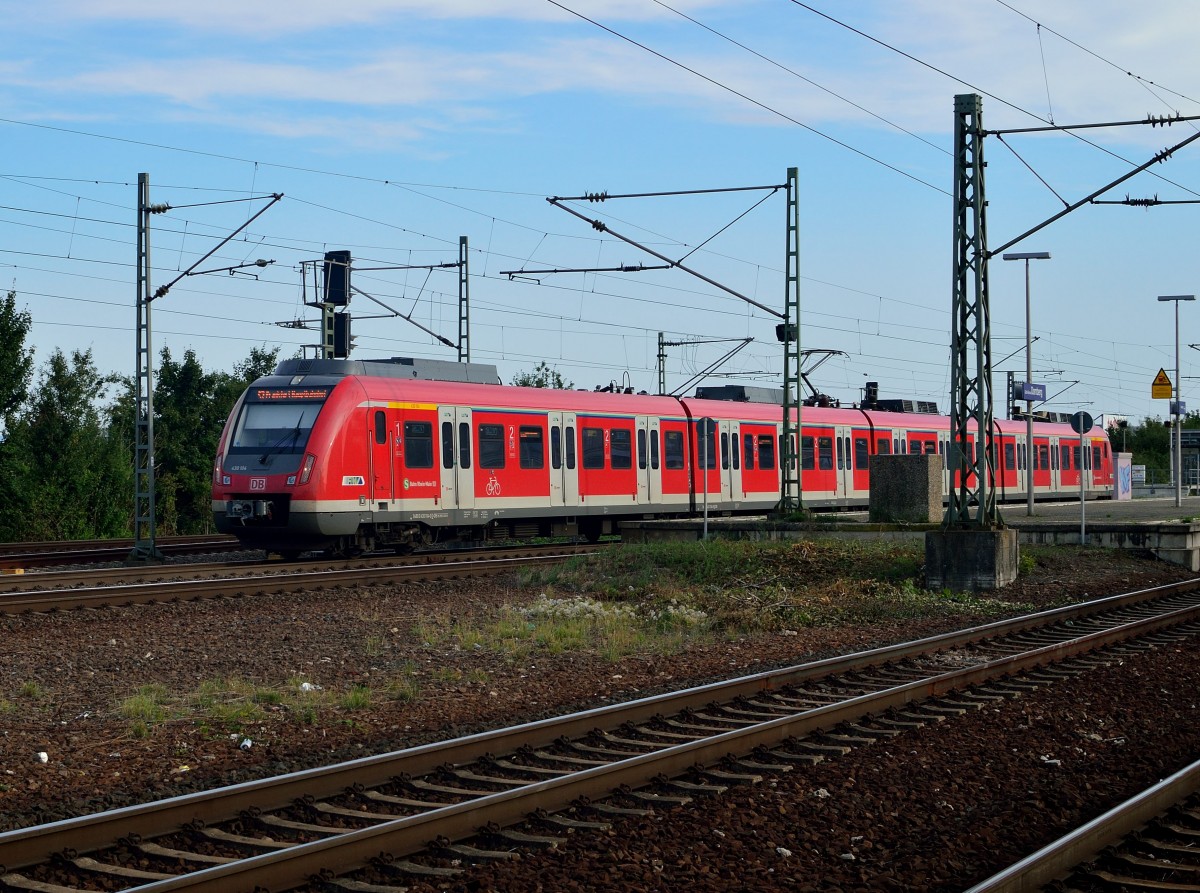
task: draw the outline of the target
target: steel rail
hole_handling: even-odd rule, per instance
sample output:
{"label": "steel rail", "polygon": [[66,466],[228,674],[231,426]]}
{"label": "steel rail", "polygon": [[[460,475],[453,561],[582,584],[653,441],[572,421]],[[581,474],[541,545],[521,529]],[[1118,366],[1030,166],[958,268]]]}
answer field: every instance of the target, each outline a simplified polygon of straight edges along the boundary
{"label": "steel rail", "polygon": [[[0,558],[32,552],[45,552],[83,550],[110,547],[108,548],[130,549],[134,543],[133,538],[101,538],[82,540],[52,540],[13,542],[0,543]],[[160,537],[160,541],[166,544],[176,546],[184,546],[214,542],[237,542],[236,538],[223,534],[198,534]]]}
{"label": "steel rail", "polygon": [[1076,866],[1093,858],[1106,848],[1113,845],[1200,790],[1200,760],[1179,771],[1065,836],[969,889],[965,893],[1022,893],[1041,889]]}
{"label": "steel rail", "polygon": [[[7,543],[0,547],[0,569],[10,570],[78,563],[95,563],[105,561],[121,561],[128,557],[133,540],[91,540],[79,541],[20,543]],[[217,552],[239,550],[243,548],[235,538],[221,535],[166,538],[158,541],[160,551],[169,555],[193,554],[208,551]]]}
{"label": "steel rail", "polygon": [[[196,577],[202,574],[208,579],[233,576],[251,571],[260,572],[263,576],[293,573],[303,570],[429,565],[448,560],[479,560],[487,558],[534,556],[554,550],[584,554],[608,547],[601,545],[569,545],[490,548],[478,550],[439,550],[402,554],[379,553],[361,556],[356,559],[311,558],[297,561],[265,560],[246,560],[199,562],[176,564],[47,571],[34,574],[0,576],[0,592],[33,592],[67,588],[78,583],[99,587],[140,580],[160,580],[169,575]],[[0,594],[0,613],[4,613],[3,598]]]}
{"label": "steel rail", "polygon": [[137,893],[165,893],[184,889],[193,893],[224,893],[232,889],[289,890],[307,883],[334,865],[338,875],[364,868],[380,855],[403,856],[419,852],[433,839],[456,840],[471,836],[490,823],[503,827],[523,820],[536,808],[555,812],[582,798],[601,798],[622,787],[643,788],[663,776],[679,775],[696,766],[715,763],[732,753],[743,753],[884,711],[1038,667],[1135,637],[1149,634],[1200,617],[1200,604],[1153,617],[974,667],[954,671],[790,716],[727,732],[557,778],[529,784],[462,803],[278,851],[135,887]]}
{"label": "steel rail", "polygon": [[222,595],[240,595],[264,592],[291,592],[364,582],[379,583],[417,577],[460,577],[492,574],[523,565],[563,561],[578,554],[575,550],[554,553],[503,557],[486,556],[449,561],[423,562],[395,565],[379,565],[247,575],[243,573],[196,580],[170,580],[139,583],[120,583],[106,586],[31,590],[6,593],[0,597],[0,615],[19,613],[185,600]]}
{"label": "steel rail", "polygon": [[[340,795],[353,785],[375,786],[387,784],[398,775],[426,775],[446,764],[464,764],[494,753],[511,753],[523,746],[548,747],[563,738],[581,738],[597,728],[648,721],[659,715],[706,707],[716,701],[731,701],[837,674],[844,674],[918,655],[934,653],[985,639],[1045,627],[1049,617],[1067,621],[1078,619],[1077,605],[1012,620],[1000,621],[947,634],[696,687],[451,740],[231,786],[218,791],[197,793],[0,834],[0,863],[10,869],[35,862],[66,848],[85,852],[112,844],[112,825],[119,822],[121,835],[155,836],[197,820],[209,824],[230,819],[249,809],[273,810],[287,807],[305,795],[324,797]],[[1115,622],[1109,629],[1053,643],[888,689],[890,700],[871,701],[871,710],[881,710],[977,683],[999,672],[1010,673],[1065,657],[1072,642],[1093,648],[1119,639],[1123,630],[1150,630],[1154,624],[1176,623],[1197,606],[1176,607],[1157,617]],[[854,718],[866,700],[858,698],[843,704],[801,711],[783,721],[774,721],[755,726],[768,735],[787,727],[776,741]],[[1139,603],[1156,592],[1165,599],[1198,588],[1194,582],[1189,589],[1176,584],[1091,603],[1118,608]]]}

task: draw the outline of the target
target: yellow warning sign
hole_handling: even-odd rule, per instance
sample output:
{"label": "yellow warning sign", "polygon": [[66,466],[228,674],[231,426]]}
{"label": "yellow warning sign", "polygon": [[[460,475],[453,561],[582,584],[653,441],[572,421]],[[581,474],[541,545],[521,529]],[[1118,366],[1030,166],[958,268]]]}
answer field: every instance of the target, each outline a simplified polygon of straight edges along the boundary
{"label": "yellow warning sign", "polygon": [[1164,369],[1160,368],[1152,383],[1152,399],[1170,399],[1172,396],[1172,384],[1170,379]]}

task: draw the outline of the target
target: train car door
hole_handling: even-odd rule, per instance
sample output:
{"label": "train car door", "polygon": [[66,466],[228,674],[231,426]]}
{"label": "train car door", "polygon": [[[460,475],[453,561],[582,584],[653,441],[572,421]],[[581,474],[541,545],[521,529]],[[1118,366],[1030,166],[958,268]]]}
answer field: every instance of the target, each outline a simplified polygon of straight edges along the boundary
{"label": "train car door", "polygon": [[835,428],[835,442],[836,462],[838,470],[837,477],[837,498],[843,501],[848,500],[854,484],[853,477],[853,448],[849,428]]}
{"label": "train car door", "polygon": [[642,505],[655,505],[661,502],[661,480],[658,470],[659,458],[657,449],[652,449],[652,443],[657,445],[658,431],[658,420],[645,416],[637,416],[635,422],[635,445],[637,476],[637,504]]}
{"label": "train car door", "polygon": [[[731,453],[736,446],[737,429],[728,421],[722,420],[719,424],[720,475],[721,479],[720,498],[723,502],[730,503],[735,499],[733,466]],[[737,494],[740,498],[740,488]]]}
{"label": "train car door", "polygon": [[648,459],[644,475],[647,481],[649,504],[657,506],[662,504],[663,493],[661,468],[662,464],[660,423],[658,418],[647,418],[646,423]]}
{"label": "train car door", "polygon": [[851,441],[852,467],[851,490],[858,495],[869,494],[869,471],[871,448],[871,431],[866,428],[853,428],[850,435]]}
{"label": "train car door", "polygon": [[370,424],[369,437],[371,444],[371,486],[372,500],[376,509],[385,510],[391,507],[379,503],[389,503],[393,495],[393,477],[394,457],[401,454],[402,446],[398,419],[390,419],[387,410],[383,408],[373,408],[369,414]]}
{"label": "train car door", "polygon": [[576,414],[572,412],[562,412],[561,417],[563,462],[557,473],[561,476],[563,505],[568,506],[579,506],[579,471],[577,465],[577,450],[578,440]]}
{"label": "train car door", "polygon": [[467,408],[441,406],[439,410],[439,429],[441,460],[441,506],[446,509],[469,509],[474,507],[473,476],[471,469],[473,462],[471,410]]}
{"label": "train car door", "polygon": [[550,505],[556,506],[564,506],[564,470],[565,458],[563,452],[563,435],[562,412],[549,412],[548,417],[548,433],[550,454],[549,471]]}

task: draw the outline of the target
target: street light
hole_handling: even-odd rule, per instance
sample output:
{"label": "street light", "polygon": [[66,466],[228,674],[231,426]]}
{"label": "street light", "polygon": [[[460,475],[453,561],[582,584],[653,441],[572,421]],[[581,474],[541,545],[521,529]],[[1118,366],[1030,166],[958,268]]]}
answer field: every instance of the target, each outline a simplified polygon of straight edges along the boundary
{"label": "street light", "polygon": [[1174,399],[1170,408],[1175,417],[1174,447],[1172,461],[1172,472],[1175,482],[1175,506],[1179,508],[1182,504],[1181,432],[1182,412],[1182,402],[1180,398],[1180,384],[1181,386],[1179,359],[1180,350],[1179,327],[1179,301],[1195,301],[1195,295],[1188,295],[1174,295],[1158,296],[1158,302],[1174,302],[1175,308],[1176,361],[1175,366]]}
{"label": "street light", "polygon": [[1029,260],[1050,259],[1050,252],[1014,252],[1002,254],[1004,261],[1025,260],[1026,355],[1026,387],[1024,391],[1026,398],[1027,457],[1026,466],[1027,501],[1027,515],[1031,517],[1034,513],[1034,491],[1033,470],[1036,453],[1033,442],[1032,401],[1029,388],[1032,384],[1030,287]]}

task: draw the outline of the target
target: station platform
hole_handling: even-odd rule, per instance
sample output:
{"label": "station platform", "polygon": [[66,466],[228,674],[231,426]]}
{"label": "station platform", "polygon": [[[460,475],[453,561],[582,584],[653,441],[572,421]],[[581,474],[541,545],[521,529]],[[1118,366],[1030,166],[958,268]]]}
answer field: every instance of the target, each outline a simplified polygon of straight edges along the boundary
{"label": "station platform", "polygon": [[[1105,499],[1088,500],[1082,512],[1079,500],[1035,504],[1033,516],[1027,515],[1025,503],[1002,505],[1000,511],[1005,526],[1016,529],[1021,544],[1058,545],[1080,545],[1141,550],[1200,574],[1200,496],[1184,496],[1176,507],[1173,495],[1118,501]],[[707,526],[709,535],[726,538],[778,540],[795,539],[854,539],[923,541],[925,532],[940,525],[870,523],[867,511],[822,514],[817,521],[805,524],[776,522],[766,516],[710,517]],[[633,543],[701,539],[705,527],[702,517],[664,520],[622,522],[622,540]]]}

